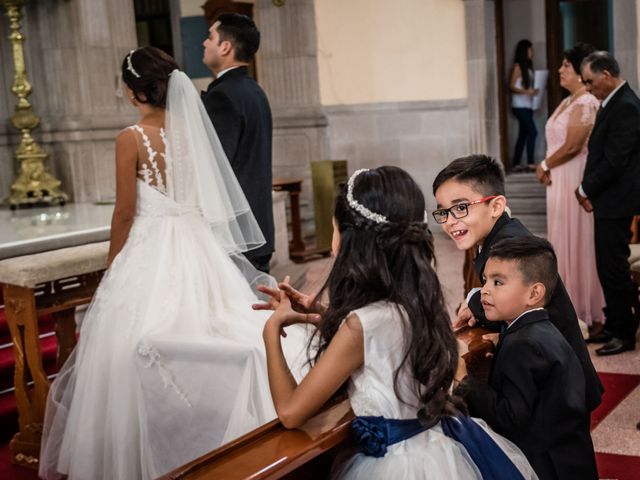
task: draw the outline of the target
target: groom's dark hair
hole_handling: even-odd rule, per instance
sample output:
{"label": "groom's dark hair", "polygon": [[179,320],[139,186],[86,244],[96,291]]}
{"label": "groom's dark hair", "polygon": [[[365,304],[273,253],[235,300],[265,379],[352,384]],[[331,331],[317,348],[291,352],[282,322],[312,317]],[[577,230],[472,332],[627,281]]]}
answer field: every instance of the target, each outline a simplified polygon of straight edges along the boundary
{"label": "groom's dark hair", "polygon": [[217,30],[221,41],[229,41],[233,45],[235,53],[235,60],[242,62],[250,62],[253,58],[259,47],[260,43],[260,33],[252,19],[245,15],[234,13],[225,13],[218,16],[216,20],[219,24]]}

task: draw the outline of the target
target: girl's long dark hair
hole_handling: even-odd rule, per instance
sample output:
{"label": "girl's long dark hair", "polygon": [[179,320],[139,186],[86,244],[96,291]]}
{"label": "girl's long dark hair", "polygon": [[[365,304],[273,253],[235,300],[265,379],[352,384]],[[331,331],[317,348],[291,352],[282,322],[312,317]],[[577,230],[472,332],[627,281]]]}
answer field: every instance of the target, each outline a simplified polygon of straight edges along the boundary
{"label": "girl's long dark hair", "polygon": [[420,401],[418,416],[423,423],[435,422],[442,416],[466,411],[463,401],[448,394],[457,366],[457,345],[446,309],[440,284],[433,267],[434,261],[433,238],[424,221],[425,201],[422,192],[410,175],[400,168],[384,166],[360,174],[356,177],[353,193],[355,199],[370,210],[388,217],[388,223],[379,224],[360,215],[348,205],[346,186],[337,198],[334,217],[340,233],[340,245],[331,274],[317,298],[321,298],[324,292],[328,292],[329,306],[318,328],[319,345],[315,361],[322,355],[344,319],[351,311],[381,300],[393,302],[407,313],[402,316],[406,328],[404,358],[395,374],[394,387],[399,398],[398,379],[401,370],[408,367],[415,381],[413,386]]}
{"label": "girl's long dark hair", "polygon": [[531,77],[531,72],[533,69],[533,63],[528,54],[528,50],[532,47],[532,43],[526,39],[522,39],[517,44],[514,57],[514,63],[520,66],[522,82],[524,88],[527,89],[533,87],[533,80]]}

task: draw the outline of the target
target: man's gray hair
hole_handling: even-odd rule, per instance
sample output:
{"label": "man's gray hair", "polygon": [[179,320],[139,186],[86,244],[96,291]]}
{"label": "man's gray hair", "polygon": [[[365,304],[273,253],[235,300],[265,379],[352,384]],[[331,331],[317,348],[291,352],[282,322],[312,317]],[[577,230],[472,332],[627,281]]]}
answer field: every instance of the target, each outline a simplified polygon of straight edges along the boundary
{"label": "man's gray hair", "polygon": [[580,67],[583,68],[587,65],[589,65],[591,71],[595,73],[600,73],[606,70],[610,73],[612,77],[619,77],[620,73],[620,68],[618,63],[614,57],[607,51],[596,51],[585,57]]}

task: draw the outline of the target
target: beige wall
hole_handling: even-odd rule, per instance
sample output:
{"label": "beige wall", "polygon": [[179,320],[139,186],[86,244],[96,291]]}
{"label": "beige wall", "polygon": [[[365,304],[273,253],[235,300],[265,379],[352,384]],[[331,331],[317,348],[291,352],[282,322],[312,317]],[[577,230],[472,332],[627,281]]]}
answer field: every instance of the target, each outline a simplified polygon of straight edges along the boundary
{"label": "beige wall", "polygon": [[464,5],[462,0],[355,0],[315,0],[318,43],[318,58],[322,105],[329,105],[467,98],[467,88]]}

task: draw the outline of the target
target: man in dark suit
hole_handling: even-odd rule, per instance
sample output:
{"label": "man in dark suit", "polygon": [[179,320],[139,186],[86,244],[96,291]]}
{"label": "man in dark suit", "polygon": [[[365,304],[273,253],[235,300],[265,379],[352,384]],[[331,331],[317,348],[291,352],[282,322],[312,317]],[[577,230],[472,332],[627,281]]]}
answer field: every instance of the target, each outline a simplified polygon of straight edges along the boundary
{"label": "man in dark suit", "polygon": [[556,257],[548,241],[531,236],[505,239],[494,244],[490,249],[484,272],[485,281],[481,295],[486,317],[491,322],[503,320],[508,326],[499,339],[487,384],[467,376],[462,378],[456,392],[464,397],[471,415],[484,419],[497,432],[503,435],[520,447],[541,480],[570,479],[598,480],[593,446],[589,432],[590,414],[585,402],[585,381],[580,364],[573,350],[549,319],[547,311],[542,307],[547,304],[558,280]]}
{"label": "man in dark suit", "polygon": [[638,326],[632,314],[632,296],[634,292],[628,259],[630,252],[628,244],[631,238],[630,226],[634,214],[640,213],[640,100],[621,76],[617,61],[607,52],[600,51],[590,54],[582,63],[582,77],[588,91],[602,101],[588,144],[589,151],[581,185],[575,191],[577,199],[586,211],[595,213],[594,225],[596,264],[606,303],[605,311],[607,321],[603,333],[590,340],[594,342],[608,342],[595,351],[599,355],[611,355],[635,349],[635,334]]}
{"label": "man in dark suit", "polygon": [[204,42],[204,62],[217,77],[202,94],[203,101],[234,172],[265,238],[266,244],[245,254],[247,258],[257,269],[268,273],[270,259],[274,249],[274,224],[272,208],[272,118],[268,100],[264,92],[248,72],[248,66],[259,47],[260,33],[251,19],[243,14],[221,14],[209,30],[209,36]]}

